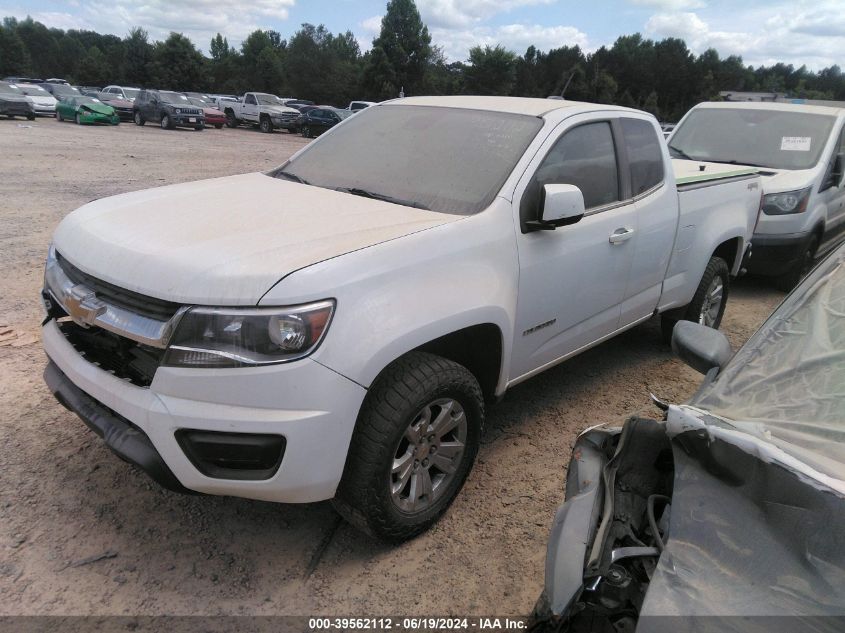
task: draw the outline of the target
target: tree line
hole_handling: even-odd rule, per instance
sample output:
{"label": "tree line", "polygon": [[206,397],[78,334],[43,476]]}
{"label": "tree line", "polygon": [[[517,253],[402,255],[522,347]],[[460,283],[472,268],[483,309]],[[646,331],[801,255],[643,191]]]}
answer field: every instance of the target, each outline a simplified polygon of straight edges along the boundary
{"label": "tree line", "polygon": [[845,100],[845,77],[837,65],[815,72],[781,63],[756,68],[744,64],[740,56],[722,57],[712,48],[696,57],[681,39],[650,40],[638,34],[619,37],[612,45],[589,53],[561,41],[561,46],[544,52],[531,45],[521,56],[500,45],[471,48],[465,62],[447,62],[444,52],[434,44],[413,0],[389,0],[379,33],[368,52],[362,53],[352,31],[334,34],[321,25],[304,24],[287,40],[274,30],[255,30],[236,48],[219,32],[210,42],[207,56],[184,35],[173,32],[164,41],[151,41],[145,29],[133,28],[124,38],[90,31],[53,29],[31,19],[4,18],[0,30],[0,76],[60,77],[80,85],[116,84],[182,90],[239,94],[251,90],[310,99],[320,103],[343,105],[354,99],[383,100],[405,94],[475,94],[544,97],[558,94],[570,99],[638,107],[654,114],[660,119],[674,121],[697,102],[714,99],[723,90],[780,92],[803,98]]}

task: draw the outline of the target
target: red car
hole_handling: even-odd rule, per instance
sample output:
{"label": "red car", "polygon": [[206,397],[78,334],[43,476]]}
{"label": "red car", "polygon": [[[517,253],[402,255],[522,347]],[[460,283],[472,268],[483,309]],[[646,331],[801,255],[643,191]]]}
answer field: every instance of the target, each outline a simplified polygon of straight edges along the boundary
{"label": "red car", "polygon": [[133,102],[131,101],[119,98],[110,93],[98,93],[97,97],[101,102],[114,108],[121,121],[132,121],[134,117],[133,108]]}
{"label": "red car", "polygon": [[217,129],[221,129],[226,122],[226,116],[224,112],[216,108],[208,102],[198,98],[188,97],[188,99],[192,105],[202,108],[204,115],[206,125],[212,125]]}

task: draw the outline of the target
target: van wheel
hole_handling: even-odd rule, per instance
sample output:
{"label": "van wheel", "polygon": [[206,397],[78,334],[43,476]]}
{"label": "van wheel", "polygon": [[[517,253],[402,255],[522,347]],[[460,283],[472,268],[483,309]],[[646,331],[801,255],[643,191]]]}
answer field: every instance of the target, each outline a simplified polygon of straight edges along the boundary
{"label": "van wheel", "polygon": [[484,404],[481,389],[475,377],[464,367],[450,360],[425,352],[411,352],[390,364],[372,386],[358,417],[342,479],[333,503],[337,511],[348,521],[365,532],[383,541],[396,543],[412,538],[432,526],[448,508],[463,485],[478,451],[484,416]]}
{"label": "van wheel", "polygon": [[713,256],[709,261],[692,301],[688,305],[680,319],[669,314],[661,315],[661,326],[663,338],[667,343],[671,341],[673,329],[678,320],[685,320],[698,323],[714,329],[718,329],[724,314],[729,293],[730,273],[728,266],[724,259]]}
{"label": "van wheel", "polygon": [[807,244],[801,259],[791,271],[779,277],[774,278],[775,284],[778,289],[787,292],[791,291],[810,271],[814,264],[816,254],[819,244],[819,239],[817,235],[813,235]]}

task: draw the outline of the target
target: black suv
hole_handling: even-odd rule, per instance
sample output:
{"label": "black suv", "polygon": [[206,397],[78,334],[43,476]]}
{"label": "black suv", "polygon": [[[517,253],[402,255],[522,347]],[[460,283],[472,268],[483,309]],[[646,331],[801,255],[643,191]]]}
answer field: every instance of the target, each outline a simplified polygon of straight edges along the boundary
{"label": "black suv", "polygon": [[193,106],[184,94],[169,91],[151,90],[141,90],[133,104],[134,122],[138,125],[144,125],[147,121],[158,122],[162,129],[172,129],[176,127],[189,127],[199,131],[204,128],[205,120],[202,109]]}

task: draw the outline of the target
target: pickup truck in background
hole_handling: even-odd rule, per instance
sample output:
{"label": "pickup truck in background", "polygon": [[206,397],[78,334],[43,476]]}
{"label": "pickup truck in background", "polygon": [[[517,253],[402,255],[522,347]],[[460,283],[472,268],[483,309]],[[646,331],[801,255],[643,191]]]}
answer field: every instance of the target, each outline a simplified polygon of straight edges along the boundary
{"label": "pickup truck in background", "polygon": [[67,216],[56,229],[45,271],[43,341],[49,361],[44,377],[55,396],[105,439],[108,447],[170,489],[285,502],[332,500],[344,518],[380,539],[397,543],[430,527],[450,505],[470,471],[479,447],[486,407],[513,386],[660,313],[667,327],[684,318],[717,328],[754,227],[760,203],[759,177],[752,170],[713,165],[676,177],[657,120],[638,110],[560,100],[466,96],[409,98],[374,105],[347,119],[272,171],[169,186],[95,200]]}
{"label": "pickup truck in background", "polygon": [[761,175],[763,196],[760,219],[753,237],[753,255],[746,265],[749,273],[771,277],[782,290],[791,290],[810,269],[817,258],[831,251],[845,238],[845,188],[842,183],[845,170],[845,109],[811,105],[776,103],[724,103],[701,103],[688,112],[674,130],[668,142],[672,156],[683,161],[704,161],[757,167]]}
{"label": "pickup truck in background", "polygon": [[295,109],[284,105],[284,101],[275,95],[257,92],[249,92],[244,94],[241,100],[233,102],[225,101],[220,104],[226,116],[227,126],[233,128],[245,123],[259,126],[262,132],[270,133],[277,129],[285,129],[289,132],[298,132],[297,122],[300,112]]}

